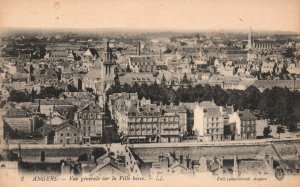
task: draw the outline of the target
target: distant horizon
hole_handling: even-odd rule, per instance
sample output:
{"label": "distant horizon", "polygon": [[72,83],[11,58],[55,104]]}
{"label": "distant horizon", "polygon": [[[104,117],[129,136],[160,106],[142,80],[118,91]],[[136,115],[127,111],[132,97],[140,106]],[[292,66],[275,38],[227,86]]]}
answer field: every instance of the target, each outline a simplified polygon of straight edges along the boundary
{"label": "distant horizon", "polygon": [[[152,28],[101,28],[81,28],[77,27],[73,28],[65,28],[61,27],[55,28],[31,27],[8,27],[6,28],[2,28],[2,31],[22,31],[26,30],[27,31],[43,31],[64,32],[75,32],[77,31],[82,32],[86,31],[87,32],[93,31],[106,32],[110,31],[115,32],[123,32],[144,33],[154,33],[158,32],[165,33],[171,32],[172,33],[205,33],[209,32],[224,33],[247,33],[250,31],[250,27],[249,29],[174,29]],[[252,28],[253,29],[251,29],[253,33],[267,33],[278,34],[276,33],[285,34],[300,34],[300,31],[296,31],[276,30],[256,30]]]}

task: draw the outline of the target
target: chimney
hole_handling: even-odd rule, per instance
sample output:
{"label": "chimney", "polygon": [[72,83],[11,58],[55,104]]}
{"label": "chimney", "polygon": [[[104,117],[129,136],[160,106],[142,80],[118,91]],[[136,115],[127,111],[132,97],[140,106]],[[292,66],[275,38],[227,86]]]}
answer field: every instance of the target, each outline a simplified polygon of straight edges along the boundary
{"label": "chimney", "polygon": [[186,166],[189,170],[190,166],[190,164],[191,158],[190,160],[189,156],[190,155],[186,156]]}
{"label": "chimney", "polygon": [[164,156],[163,155],[159,155],[158,158],[159,163],[161,163],[163,160]]}
{"label": "chimney", "polygon": [[274,161],[272,156],[269,156],[269,164],[272,169],[273,169],[273,161]]}
{"label": "chimney", "polygon": [[162,59],[162,52],[160,48],[160,62]]}
{"label": "chimney", "polygon": [[180,154],[180,164],[183,164],[183,156],[184,155]]}
{"label": "chimney", "polygon": [[234,161],[233,172],[234,176],[237,176],[238,174],[238,160],[237,155],[234,155]]}
{"label": "chimney", "polygon": [[40,112],[40,98],[38,101],[38,112]]}

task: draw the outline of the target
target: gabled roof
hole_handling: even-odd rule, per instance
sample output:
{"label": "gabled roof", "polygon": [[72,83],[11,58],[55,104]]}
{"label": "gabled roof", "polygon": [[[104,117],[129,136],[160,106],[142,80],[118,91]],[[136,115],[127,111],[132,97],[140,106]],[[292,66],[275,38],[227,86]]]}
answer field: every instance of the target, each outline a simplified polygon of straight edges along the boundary
{"label": "gabled roof", "polygon": [[204,111],[206,116],[217,117],[222,116],[222,115],[218,107],[214,107],[216,108],[205,108]]}
{"label": "gabled roof", "polygon": [[83,77],[86,78],[94,80],[100,79],[99,80],[102,78],[101,75],[100,70],[95,70],[93,69],[91,70]]}
{"label": "gabled roof", "polygon": [[99,55],[95,48],[91,48],[87,49],[87,51],[82,55],[85,56],[90,56],[95,57],[99,57]]}
{"label": "gabled roof", "polygon": [[183,164],[181,164],[177,161],[175,162],[171,165],[170,164],[169,169],[173,169],[177,167],[180,167],[184,169],[184,170],[188,170],[187,166],[186,168]]}
{"label": "gabled roof", "polygon": [[80,129],[75,126],[77,126],[77,122],[76,124],[75,122],[70,120],[67,120],[65,121],[58,126],[55,130],[57,131],[62,129],[66,127],[69,127],[74,128],[80,131],[82,131]]}
{"label": "gabled roof", "polygon": [[210,101],[204,101],[198,104],[200,105],[198,106],[207,108],[210,107],[216,107],[216,104]]}
{"label": "gabled roof", "polygon": [[45,124],[51,125],[49,124],[53,125],[51,123],[53,122],[51,122],[54,118],[58,118],[63,121],[65,120],[63,117],[59,116],[55,116],[45,122]]}
{"label": "gabled roof", "polygon": [[244,111],[239,111],[238,114],[241,119],[244,120],[256,119],[256,116],[255,118],[254,113],[253,115],[249,109],[245,109]]}
{"label": "gabled roof", "polygon": [[138,113],[138,112],[137,108],[133,105],[132,104],[128,110],[128,113]]}
{"label": "gabled roof", "polygon": [[44,124],[44,125],[35,130],[35,131],[39,131],[41,129],[46,127],[47,128],[54,130],[56,130],[57,126],[55,125]]}
{"label": "gabled roof", "polygon": [[[96,173],[102,169],[108,166],[110,166],[114,168],[118,171],[125,174],[127,173],[119,167],[119,166],[115,164],[113,159],[111,158],[113,157],[109,157],[110,159],[110,161],[106,163],[99,165],[94,169],[91,171],[91,175],[95,174]],[[106,157],[108,156],[102,155]]]}
{"label": "gabled roof", "polygon": [[94,111],[101,112],[101,110],[100,106],[96,105],[87,105],[83,107],[78,110],[78,112],[87,112]]}

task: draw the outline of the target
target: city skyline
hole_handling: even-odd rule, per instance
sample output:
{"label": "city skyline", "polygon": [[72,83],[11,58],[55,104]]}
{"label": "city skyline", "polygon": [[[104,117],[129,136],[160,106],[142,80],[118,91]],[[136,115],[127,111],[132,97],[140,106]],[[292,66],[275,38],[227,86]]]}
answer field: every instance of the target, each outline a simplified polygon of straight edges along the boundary
{"label": "city skyline", "polygon": [[300,15],[297,9],[299,2],[292,0],[287,1],[271,0],[244,2],[234,0],[224,1],[214,0],[209,2],[189,0],[190,1],[175,1],[171,3],[167,0],[145,1],[138,1],[132,0],[124,2],[118,0],[112,1],[93,0],[83,1],[53,1],[41,2],[34,0],[26,0],[21,3],[16,1],[8,1],[1,6],[1,20],[0,25],[3,29],[8,28],[30,28],[57,29],[61,28],[70,29],[80,28],[85,29],[105,29],[146,30],[179,31],[199,31],[222,30],[229,31],[233,30],[246,31],[251,27],[258,31],[281,31],[300,32]]}

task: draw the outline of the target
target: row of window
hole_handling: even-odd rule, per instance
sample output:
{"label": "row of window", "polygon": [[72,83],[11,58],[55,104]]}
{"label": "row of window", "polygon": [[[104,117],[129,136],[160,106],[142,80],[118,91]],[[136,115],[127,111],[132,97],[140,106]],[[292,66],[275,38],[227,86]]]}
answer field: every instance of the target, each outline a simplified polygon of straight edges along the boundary
{"label": "row of window", "polygon": [[241,125],[254,125],[255,123],[255,121],[251,120],[249,121],[241,121]]}
{"label": "row of window", "polygon": [[219,125],[219,123],[207,123],[208,128],[209,126],[214,127],[218,127]]}
{"label": "row of window", "polygon": [[90,114],[81,114],[81,112],[78,116],[79,119],[101,119],[101,115],[99,114],[94,114],[96,113]]}
{"label": "row of window", "polygon": [[143,122],[141,121],[148,122],[146,121],[151,122],[155,122],[159,121],[166,122],[176,122],[180,119],[178,117],[174,117],[162,118],[153,118],[149,117],[151,118],[131,118],[127,121],[136,122]]}
{"label": "row of window", "polygon": [[207,129],[207,134],[221,133],[223,133],[222,129]]}
{"label": "row of window", "polygon": [[[130,129],[129,127],[130,131],[135,131],[133,130],[139,131],[140,129],[144,131],[146,130],[149,131],[152,129],[151,128],[147,128],[143,127],[142,128],[138,127],[134,128],[135,127],[131,127]],[[156,129],[156,128],[155,126],[152,130],[155,131]]]}
{"label": "row of window", "polygon": [[218,117],[216,118],[211,117],[213,118],[209,118],[205,119],[208,121],[206,122],[211,121],[218,121],[220,119]]}
{"label": "row of window", "polygon": [[[66,133],[66,137],[68,137],[72,136],[72,133]],[[61,133],[61,137],[65,136],[63,135],[65,134]],[[77,134],[75,133],[73,135],[75,138]]]}
{"label": "row of window", "polygon": [[253,126],[249,127],[241,127],[241,130],[242,132],[247,131],[247,132],[251,131],[255,131],[255,127]]}

